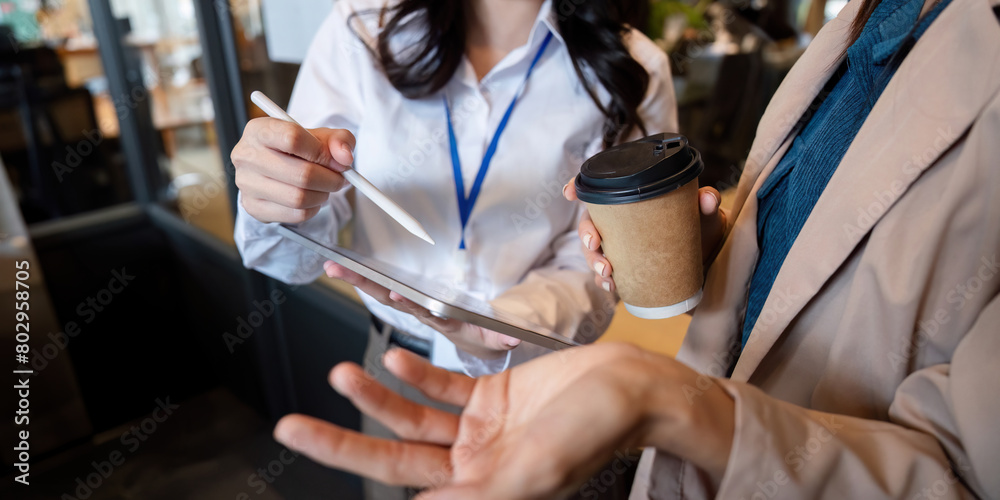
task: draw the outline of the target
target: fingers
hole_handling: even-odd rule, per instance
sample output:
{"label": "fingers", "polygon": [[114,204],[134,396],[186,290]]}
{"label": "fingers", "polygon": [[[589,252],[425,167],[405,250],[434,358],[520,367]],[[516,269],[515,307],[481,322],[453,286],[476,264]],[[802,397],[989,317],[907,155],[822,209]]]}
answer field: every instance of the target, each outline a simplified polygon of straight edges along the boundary
{"label": "fingers", "polygon": [[356,287],[384,305],[395,307],[394,302],[389,297],[390,290],[342,266],[331,261],[327,261],[324,265],[324,270],[329,277],[342,280]]}
{"label": "fingers", "polygon": [[242,196],[242,203],[245,210],[255,218],[261,221],[270,222],[276,222],[298,224],[310,219],[318,213],[321,207],[315,207],[304,209],[296,209],[283,206],[269,201],[247,196]]}
{"label": "fingers", "polygon": [[595,283],[607,292],[612,292],[616,291],[616,285],[611,274],[610,262],[605,257],[601,256],[595,258],[593,266],[595,274]]}
{"label": "fingers", "polygon": [[612,276],[612,268],[609,260],[601,253],[600,249],[602,241],[599,233],[591,218],[587,215],[581,219],[578,230],[584,247],[584,255],[590,268],[594,270],[595,274],[595,282],[605,290],[610,292],[615,290],[615,285]]}
{"label": "fingers", "polygon": [[380,285],[332,261],[326,261],[324,265],[324,270],[329,277],[342,280],[356,287],[382,304],[412,315],[418,319],[447,335],[458,329],[461,322],[452,322],[435,317],[427,310]]}
{"label": "fingers", "polygon": [[324,265],[324,270],[329,277],[342,280],[354,286],[380,303],[391,307],[402,312],[412,315],[422,322],[434,328],[450,338],[460,330],[464,324],[459,321],[439,318],[434,316],[426,309],[390,290],[332,261],[326,261]]}
{"label": "fingers", "polygon": [[701,215],[701,228],[703,261],[707,261],[719,245],[725,232],[727,222],[725,211],[720,208],[721,202],[721,196],[716,189],[709,187],[704,187],[699,190],[699,208]]}
{"label": "fingers", "polygon": [[515,348],[522,342],[518,339],[489,330],[454,319],[441,318],[434,315],[427,309],[402,296],[396,292],[389,292],[389,299],[393,302],[392,306],[398,310],[411,314],[423,323],[440,332],[460,349],[475,356],[485,359],[490,359],[502,356],[508,351]]}
{"label": "fingers", "polygon": [[575,187],[575,176],[563,187],[562,193],[565,198],[570,201],[574,201],[578,200],[578,199]]}
{"label": "fingers", "polygon": [[384,366],[395,376],[405,383],[419,390],[429,398],[457,406],[466,406],[475,386],[475,380],[467,376],[435,367],[417,355],[401,349],[392,349],[385,354],[383,361]]}
{"label": "fingers", "polygon": [[322,142],[308,130],[296,124],[273,118],[258,118],[248,123],[246,132],[254,136],[260,144],[272,150],[297,157],[309,162],[332,168],[334,167],[335,161],[326,143]]}
{"label": "fingers", "polygon": [[328,467],[344,470],[389,484],[422,487],[431,486],[433,481],[440,484],[440,477],[451,477],[449,449],[431,444],[384,440],[363,435],[305,415],[289,415],[279,421],[274,432],[275,439],[289,448],[306,455],[315,461]]}
{"label": "fingers", "polygon": [[436,329],[447,331],[451,325],[448,324],[449,320],[436,317],[427,309],[404,297],[396,292],[390,291],[389,298],[397,309],[412,315],[423,321]]}
{"label": "fingers", "polygon": [[[259,118],[248,123],[243,136],[230,155],[236,172],[236,183],[244,198],[254,198],[255,202],[244,203],[244,207],[250,215],[264,222],[302,222],[303,213],[315,215],[319,210],[308,210],[327,203],[329,193],[340,190],[346,181],[338,171],[345,168],[333,156],[325,143],[298,125],[271,118]],[[338,147],[353,147],[353,136],[345,130],[316,129]],[[341,161],[354,160],[348,151],[338,153]]]}
{"label": "fingers", "polygon": [[709,187],[702,187],[699,191],[699,201],[701,214],[704,216],[709,216],[713,215],[718,211],[721,204],[721,195],[715,188]]}
{"label": "fingers", "polygon": [[394,292],[350,270],[331,261],[327,261],[324,265],[324,269],[329,277],[342,280],[356,287],[382,304],[412,315],[425,324],[439,331],[453,341],[460,348],[479,357],[496,357],[520,344],[519,340],[466,324],[460,321],[435,317],[426,309]]}
{"label": "fingers", "polygon": [[602,241],[599,233],[588,213],[580,221],[578,228],[578,232],[584,247],[588,252],[595,253],[600,249]]}
{"label": "fingers", "polygon": [[489,330],[484,330],[484,334],[496,334],[498,342],[507,349],[512,349],[518,346],[522,341],[519,339],[514,337]]}
{"label": "fingers", "polygon": [[[238,182],[240,174],[256,173],[267,178],[273,185],[276,181],[300,189],[325,192],[335,192],[344,187],[346,181],[342,175],[325,166],[309,162],[293,156],[272,151],[268,151],[259,158],[257,162],[252,167],[237,170]],[[242,185],[240,189],[246,189]]]}
{"label": "fingers", "polygon": [[511,350],[519,346],[522,340],[480,327],[475,329],[479,336],[480,343],[489,349],[502,352]]}
{"label": "fingers", "polygon": [[[321,206],[327,202],[330,194],[329,188],[337,185],[334,179],[327,180],[331,184],[315,185],[317,190],[291,185],[283,181],[268,177],[257,172],[245,170],[237,173],[237,183],[244,195],[263,199],[289,208],[302,209]],[[324,170],[331,175],[337,176],[339,175],[312,164],[308,164],[315,168]]]}
{"label": "fingers", "polygon": [[346,397],[362,412],[377,420],[390,429],[402,439],[445,445],[452,445],[458,433],[459,416],[415,403],[389,390],[369,376],[361,367],[353,363],[341,363],[331,370],[329,378],[331,386],[341,394]]}
{"label": "fingers", "polygon": [[521,344],[519,340],[467,324],[457,320],[438,318],[425,308],[378,284],[331,261],[327,261],[323,266],[329,277],[343,280],[356,287],[382,304],[412,315],[422,322],[444,334],[460,348],[479,357],[497,357]]}

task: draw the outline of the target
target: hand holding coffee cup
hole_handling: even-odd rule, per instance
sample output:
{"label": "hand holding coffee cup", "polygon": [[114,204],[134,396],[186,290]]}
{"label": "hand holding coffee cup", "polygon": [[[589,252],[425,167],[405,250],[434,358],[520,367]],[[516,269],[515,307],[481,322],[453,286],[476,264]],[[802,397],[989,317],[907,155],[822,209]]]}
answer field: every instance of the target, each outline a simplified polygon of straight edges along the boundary
{"label": "hand holding coffee cup", "polygon": [[726,227],[725,213],[719,209],[720,195],[714,188],[697,188],[696,178],[703,168],[699,153],[688,145],[684,136],[661,134],[610,149],[589,160],[574,183],[564,188],[564,195],[571,200],[581,198],[596,215],[593,222],[588,215],[581,221],[579,230],[588,262],[598,274],[596,281],[607,289],[620,291],[628,309],[635,315],[647,318],[663,318],[680,314],[694,307],[699,299],[702,282],[701,264],[718,246]]}
{"label": "hand holding coffee cup", "polygon": [[[718,249],[726,230],[729,219],[728,211],[721,207],[722,197],[718,190],[712,187],[700,187],[699,194],[703,259],[704,266],[707,268],[710,259]],[[595,283],[609,291],[616,291],[611,265],[602,252],[601,236],[594,225],[589,213],[585,212],[578,225],[578,235],[582,243],[585,258],[590,268],[595,269]],[[578,201],[574,187],[575,177],[563,187],[563,196],[570,201]]]}
{"label": "hand holding coffee cup", "polygon": [[[721,194],[713,187],[700,187],[699,192],[699,202],[701,214],[701,226],[703,257],[703,262],[706,268],[710,258],[719,247],[727,226],[729,216],[728,212],[721,207]],[[584,256],[590,268],[595,270],[596,274],[594,279],[597,285],[609,291],[616,291],[611,264],[602,252],[602,245],[601,236],[594,225],[589,213],[585,212],[578,226],[578,232],[583,248]],[[563,193],[565,198],[570,201],[577,201],[576,193],[573,187],[574,177],[564,188]]]}

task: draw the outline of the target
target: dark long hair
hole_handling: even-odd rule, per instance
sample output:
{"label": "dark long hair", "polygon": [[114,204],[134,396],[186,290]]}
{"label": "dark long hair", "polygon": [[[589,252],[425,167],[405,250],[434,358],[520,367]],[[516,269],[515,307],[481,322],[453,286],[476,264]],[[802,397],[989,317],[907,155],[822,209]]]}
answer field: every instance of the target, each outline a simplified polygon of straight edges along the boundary
{"label": "dark long hair", "polygon": [[867,22],[882,0],[860,0],[862,3],[850,27],[848,42],[847,47],[851,46],[860,36]]}
{"label": "dark long hair", "polygon": [[[558,28],[566,44],[576,72],[587,92],[604,115],[603,138],[605,147],[620,141],[637,128],[645,135],[646,130],[638,112],[649,83],[649,76],[642,66],[632,58],[623,41],[630,25],[643,26],[641,0],[551,0],[558,15]],[[382,29],[373,52],[388,80],[402,95],[412,99],[426,97],[439,91],[452,78],[460,63],[466,47],[466,0],[402,0],[396,6],[383,8],[378,14]],[[424,33],[417,42],[395,53],[389,48],[392,38],[416,21]],[[610,95],[610,102],[602,103],[593,84],[584,74],[587,68]]]}

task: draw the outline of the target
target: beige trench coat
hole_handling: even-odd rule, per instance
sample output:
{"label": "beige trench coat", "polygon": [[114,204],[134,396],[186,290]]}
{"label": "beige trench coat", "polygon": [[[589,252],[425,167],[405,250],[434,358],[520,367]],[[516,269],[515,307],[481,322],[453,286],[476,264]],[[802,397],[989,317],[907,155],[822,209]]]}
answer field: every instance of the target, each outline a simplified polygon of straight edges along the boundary
{"label": "beige trench coat", "polygon": [[[732,454],[717,498],[872,499],[1000,498],[1000,102],[1000,23],[993,10],[1000,0],[953,0],[917,43],[875,105],[815,207],[784,262],[749,341],[728,380],[717,380],[736,400],[736,429]],[[705,291],[678,358],[711,377],[724,377],[737,355],[748,286],[757,258],[757,191],[791,144],[799,119],[838,66],[850,23],[861,1],[854,0],[821,31],[781,85],[763,117],[738,187],[733,226],[708,273]],[[703,498],[713,495],[694,466],[667,455],[646,450],[631,498]],[[694,402],[704,387],[683,387],[686,396]]]}

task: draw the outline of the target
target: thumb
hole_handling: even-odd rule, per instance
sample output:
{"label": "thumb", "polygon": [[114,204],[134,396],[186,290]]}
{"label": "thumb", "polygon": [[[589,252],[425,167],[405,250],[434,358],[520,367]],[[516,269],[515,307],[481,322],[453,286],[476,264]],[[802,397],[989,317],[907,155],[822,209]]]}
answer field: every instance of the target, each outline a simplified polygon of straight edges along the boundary
{"label": "thumb", "polygon": [[569,201],[574,201],[578,200],[578,198],[575,187],[575,177],[572,177],[563,187],[562,193],[565,199]]}
{"label": "thumb", "polygon": [[721,196],[715,188],[709,187],[704,187],[699,192],[699,199],[700,211],[703,216],[710,216],[715,215],[718,211],[721,204]]}
{"label": "thumb", "polygon": [[521,340],[498,332],[479,327],[481,329],[484,342],[487,348],[502,351],[509,351],[520,345]]}
{"label": "thumb", "polygon": [[339,172],[350,168],[354,161],[354,156],[350,145],[347,143],[338,139],[332,139],[329,144],[331,154],[338,165],[332,167]]}
{"label": "thumb", "polygon": [[500,350],[509,350],[514,348],[518,346],[522,341],[519,339],[503,334],[496,333],[498,343],[500,344]]}
{"label": "thumb", "polygon": [[310,131],[326,145],[330,156],[332,159],[326,166],[338,172],[342,172],[351,167],[354,161],[354,156],[353,151],[356,144],[356,140],[354,136],[350,131],[343,129],[314,129]]}

